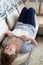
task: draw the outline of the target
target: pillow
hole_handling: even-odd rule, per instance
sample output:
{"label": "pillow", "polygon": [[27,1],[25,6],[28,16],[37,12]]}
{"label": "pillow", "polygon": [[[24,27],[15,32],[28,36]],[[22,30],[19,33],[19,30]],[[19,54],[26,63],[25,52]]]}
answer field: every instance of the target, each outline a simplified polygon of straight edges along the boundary
{"label": "pillow", "polygon": [[0,15],[2,19],[6,19],[6,14],[4,10],[3,13]]}
{"label": "pillow", "polygon": [[0,43],[2,41],[4,37],[8,30],[8,27],[5,21],[6,20],[1,20],[0,23]]}
{"label": "pillow", "polygon": [[8,2],[8,0],[2,0],[4,1],[0,0],[0,15],[2,18],[6,18],[6,11],[12,9],[12,7],[11,3]]}
{"label": "pillow", "polygon": [[8,0],[8,2],[10,2],[12,6],[15,6],[17,4],[17,0]]}
{"label": "pillow", "polygon": [[14,26],[17,21],[19,16],[18,12],[14,7],[14,11],[7,16],[7,23],[10,30],[12,30]]}

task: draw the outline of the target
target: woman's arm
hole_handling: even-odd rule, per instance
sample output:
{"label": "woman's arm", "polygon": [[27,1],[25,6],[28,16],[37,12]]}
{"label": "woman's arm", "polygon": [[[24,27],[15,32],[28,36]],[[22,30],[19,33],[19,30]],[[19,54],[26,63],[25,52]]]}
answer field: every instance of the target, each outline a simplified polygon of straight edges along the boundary
{"label": "woman's arm", "polygon": [[30,41],[34,44],[35,48],[37,45],[37,41],[31,37],[28,37],[24,35],[20,37],[23,41]]}
{"label": "woman's arm", "polygon": [[32,43],[33,43],[36,48],[37,45],[37,41],[35,39],[31,38],[30,39]]}

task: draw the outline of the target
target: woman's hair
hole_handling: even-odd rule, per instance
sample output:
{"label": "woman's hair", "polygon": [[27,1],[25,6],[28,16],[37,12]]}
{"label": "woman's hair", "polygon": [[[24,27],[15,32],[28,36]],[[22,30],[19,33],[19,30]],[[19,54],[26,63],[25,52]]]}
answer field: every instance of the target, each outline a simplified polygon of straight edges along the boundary
{"label": "woman's hair", "polygon": [[9,55],[4,53],[4,49],[1,53],[1,64],[4,65],[10,65],[15,58],[17,57],[17,53],[15,54]]}

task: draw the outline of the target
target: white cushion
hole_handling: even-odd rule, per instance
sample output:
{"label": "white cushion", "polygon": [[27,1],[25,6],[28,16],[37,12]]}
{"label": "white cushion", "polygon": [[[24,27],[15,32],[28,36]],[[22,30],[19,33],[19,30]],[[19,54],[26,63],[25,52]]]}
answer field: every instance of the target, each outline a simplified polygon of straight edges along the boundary
{"label": "white cushion", "polygon": [[7,23],[9,27],[10,30],[12,30],[12,29],[17,21],[17,20],[19,16],[19,15],[18,11],[14,8],[14,11],[7,16]]}
{"label": "white cushion", "polygon": [[4,37],[8,30],[8,27],[5,21],[6,20],[1,20],[0,23],[0,43],[2,41]]}
{"label": "white cushion", "polygon": [[43,3],[41,3],[41,7],[40,14],[43,14]]}
{"label": "white cushion", "polygon": [[27,2],[29,1],[25,2],[25,6],[28,8],[33,7],[38,15],[39,11],[39,3],[35,2]]}

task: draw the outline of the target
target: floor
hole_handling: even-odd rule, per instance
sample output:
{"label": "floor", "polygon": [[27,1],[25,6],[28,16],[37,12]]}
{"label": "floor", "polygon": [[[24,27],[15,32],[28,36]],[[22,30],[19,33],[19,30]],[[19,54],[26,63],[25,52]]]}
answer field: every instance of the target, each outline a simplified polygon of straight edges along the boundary
{"label": "floor", "polygon": [[38,43],[37,47],[35,48],[31,55],[29,65],[43,65],[43,36],[39,36],[39,34],[36,38],[36,39]]}

